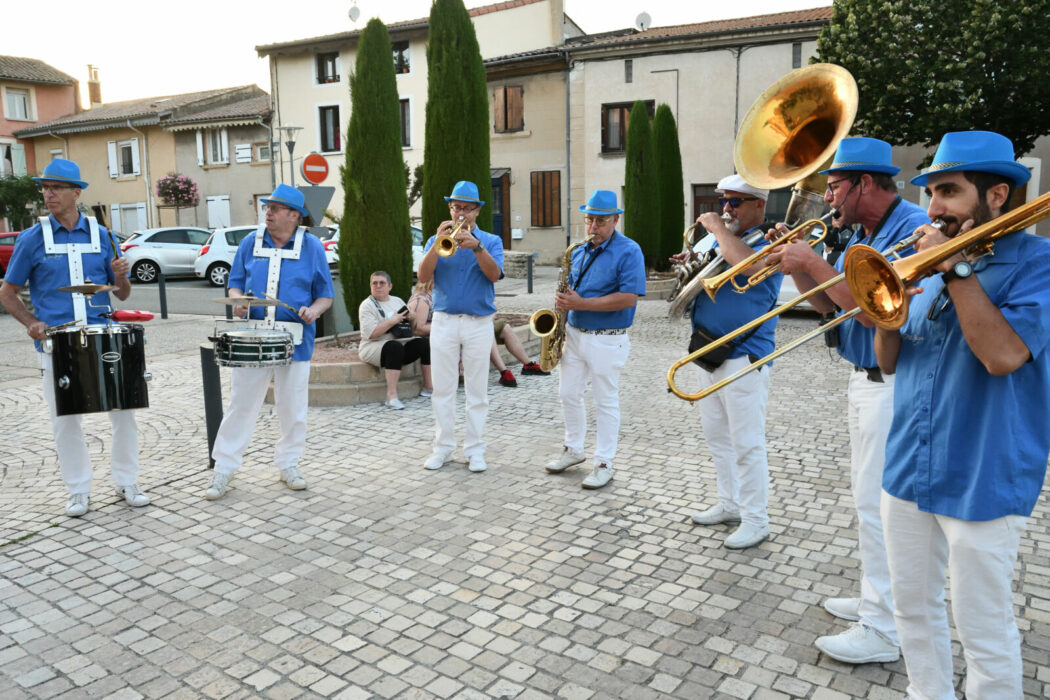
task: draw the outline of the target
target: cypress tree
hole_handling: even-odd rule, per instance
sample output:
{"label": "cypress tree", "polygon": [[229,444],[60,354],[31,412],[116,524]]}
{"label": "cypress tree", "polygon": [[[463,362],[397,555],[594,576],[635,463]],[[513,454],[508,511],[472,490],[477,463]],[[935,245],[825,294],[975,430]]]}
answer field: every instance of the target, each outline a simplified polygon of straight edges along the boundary
{"label": "cypress tree", "polygon": [[356,321],[359,305],[370,293],[369,279],[372,272],[383,269],[391,275],[394,287],[393,294],[408,299],[412,283],[412,259],[405,172],[400,136],[400,109],[389,34],[385,26],[378,18],[373,18],[362,32],[358,46],[355,72],[350,75],[351,114],[347,130],[345,165],[340,169],[344,196],[344,212],[340,222],[339,271],[347,312]]}
{"label": "cypress tree", "polygon": [[653,142],[655,157],[657,188],[660,214],[658,220],[656,258],[653,263],[657,269],[666,269],[670,266],[667,257],[681,251],[681,237],[684,226],[685,202],[681,156],[676,124],[670,108],[667,104],[660,104],[656,111],[653,123]]}
{"label": "cypress tree", "polygon": [[486,202],[477,219],[477,224],[482,230],[491,231],[492,220],[489,137],[489,111],[485,71],[474,27],[462,0],[434,0],[430,14],[427,53],[428,75],[422,203],[422,226],[425,238],[432,236],[440,223],[451,218],[445,199],[459,179],[472,181],[478,185],[480,199]]}
{"label": "cypress tree", "polygon": [[623,233],[637,242],[642,250],[647,268],[652,268],[658,255],[657,230],[660,217],[651,126],[648,111],[644,102],[639,100],[635,102],[630,113],[626,140],[625,195]]}

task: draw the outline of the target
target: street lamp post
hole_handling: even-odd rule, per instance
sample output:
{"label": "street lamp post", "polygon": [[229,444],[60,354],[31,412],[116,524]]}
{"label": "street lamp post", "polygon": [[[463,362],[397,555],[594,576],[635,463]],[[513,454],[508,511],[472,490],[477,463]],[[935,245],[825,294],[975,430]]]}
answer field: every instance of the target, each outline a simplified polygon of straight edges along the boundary
{"label": "street lamp post", "polygon": [[289,155],[289,163],[291,179],[290,183],[293,188],[295,187],[294,166],[294,156],[295,138],[296,132],[303,129],[303,127],[297,126],[280,126],[278,129],[285,132],[285,142]]}

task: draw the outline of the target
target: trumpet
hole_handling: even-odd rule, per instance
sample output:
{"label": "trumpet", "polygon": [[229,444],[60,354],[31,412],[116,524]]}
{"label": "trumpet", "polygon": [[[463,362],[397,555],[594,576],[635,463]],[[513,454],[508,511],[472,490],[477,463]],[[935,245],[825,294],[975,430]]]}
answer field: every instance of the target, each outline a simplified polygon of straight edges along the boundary
{"label": "trumpet", "polygon": [[458,251],[458,244],[455,237],[467,222],[464,216],[459,216],[457,223],[450,233],[438,235],[433,245],[437,250],[439,256],[444,257],[450,257]]}

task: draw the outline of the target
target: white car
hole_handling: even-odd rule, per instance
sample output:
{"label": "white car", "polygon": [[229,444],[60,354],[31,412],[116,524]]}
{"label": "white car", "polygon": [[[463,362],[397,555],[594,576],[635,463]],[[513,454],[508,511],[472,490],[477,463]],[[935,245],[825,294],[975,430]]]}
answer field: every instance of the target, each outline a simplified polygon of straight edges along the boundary
{"label": "white car", "polygon": [[121,248],[130,265],[132,280],[142,283],[156,282],[161,272],[166,276],[183,275],[192,275],[194,271],[194,263],[200,250],[211,234],[209,230],[190,227],[169,227],[137,231],[120,244]]}
{"label": "white car", "polygon": [[[413,274],[415,273],[423,256],[423,233],[421,229],[415,226],[411,226],[412,246],[412,264]],[[337,248],[339,239],[339,227],[337,225],[333,227],[333,234],[328,239],[322,239],[326,254],[327,261],[330,266],[335,266],[338,262],[338,252]]]}
{"label": "white car", "polygon": [[257,226],[241,226],[218,229],[209,237],[199,253],[194,266],[194,273],[197,278],[207,279],[212,286],[219,287],[225,287],[238,245],[248,235],[257,230]]}

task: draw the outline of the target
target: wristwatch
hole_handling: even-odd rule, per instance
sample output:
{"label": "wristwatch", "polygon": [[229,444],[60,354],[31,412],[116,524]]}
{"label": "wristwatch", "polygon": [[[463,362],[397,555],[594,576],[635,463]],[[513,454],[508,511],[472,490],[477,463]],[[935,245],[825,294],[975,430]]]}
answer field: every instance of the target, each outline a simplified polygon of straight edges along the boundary
{"label": "wristwatch", "polygon": [[973,273],[973,268],[970,262],[964,260],[955,263],[950,270],[942,273],[942,280],[945,285],[956,279],[964,279],[970,277]]}
{"label": "wristwatch", "polygon": [[474,251],[476,253],[475,254],[486,251],[483,245],[479,239],[476,247]]}

